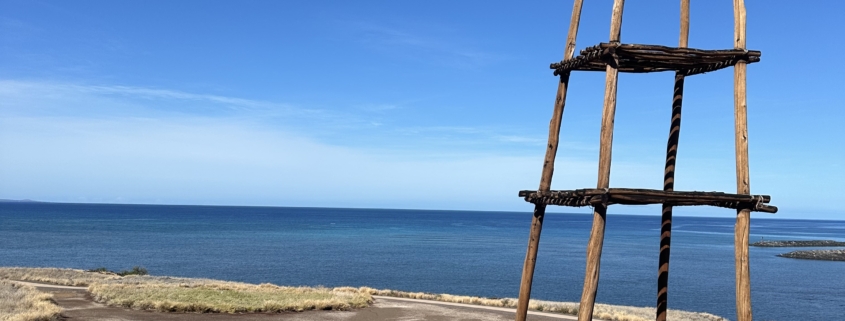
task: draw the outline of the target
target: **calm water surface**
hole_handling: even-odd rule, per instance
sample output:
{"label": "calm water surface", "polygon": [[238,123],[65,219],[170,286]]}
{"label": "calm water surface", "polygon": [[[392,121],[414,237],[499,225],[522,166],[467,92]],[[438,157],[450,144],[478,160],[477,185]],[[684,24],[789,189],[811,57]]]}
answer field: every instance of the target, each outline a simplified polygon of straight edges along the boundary
{"label": "calm water surface", "polygon": [[[265,282],[286,285],[365,286],[390,289],[496,297],[517,297],[530,220],[529,213],[305,208],[53,204],[45,203],[28,204],[0,203],[0,266],[34,266],[124,269],[140,264],[156,275],[212,278],[256,283]],[[669,300],[670,308],[708,312],[734,319],[733,218],[677,217],[674,222]],[[810,261],[780,258],[774,255],[795,249],[751,248],[752,298],[755,320],[840,320],[845,313],[845,262]],[[660,217],[609,215],[597,302],[649,307],[655,304]],[[579,301],[583,281],[585,252],[592,216],[581,214],[548,214],[544,225],[532,297],[546,300]],[[751,239],[829,239],[845,241],[845,221],[752,219]]]}

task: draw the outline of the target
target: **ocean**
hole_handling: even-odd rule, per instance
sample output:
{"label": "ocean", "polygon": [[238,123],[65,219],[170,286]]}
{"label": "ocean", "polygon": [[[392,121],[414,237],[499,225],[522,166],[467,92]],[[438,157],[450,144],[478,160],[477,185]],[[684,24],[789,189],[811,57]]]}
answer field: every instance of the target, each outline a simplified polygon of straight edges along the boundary
{"label": "ocean", "polygon": [[[531,218],[531,213],[501,212],[320,208],[128,205],[37,203],[1,203],[0,208],[0,266],[59,267],[86,269],[105,267],[114,271],[142,265],[154,275],[196,277],[283,285],[366,286],[399,290],[493,297],[517,297]],[[669,308],[711,313],[735,320],[734,285],[733,214],[722,218],[678,217],[674,219],[669,287]],[[841,320],[845,311],[845,262],[815,261],[781,258],[774,255],[802,248],[750,248],[750,259],[753,313],[756,320]],[[633,306],[655,306],[660,216],[608,215],[597,302]],[[586,247],[592,215],[548,213],[545,220],[531,298],[559,301],[578,301],[582,288]],[[764,239],[828,239],[845,241],[845,221],[795,220],[760,218],[763,214],[752,214],[751,242]]]}

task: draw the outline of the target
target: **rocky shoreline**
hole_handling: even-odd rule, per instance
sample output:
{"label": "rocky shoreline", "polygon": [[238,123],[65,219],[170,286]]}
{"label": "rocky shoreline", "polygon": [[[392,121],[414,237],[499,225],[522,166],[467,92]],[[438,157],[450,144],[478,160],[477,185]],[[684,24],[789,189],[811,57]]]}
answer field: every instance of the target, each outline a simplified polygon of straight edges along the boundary
{"label": "rocky shoreline", "polygon": [[782,257],[800,259],[818,260],[841,261],[845,261],[845,249],[835,249],[833,250],[815,250],[795,251],[787,253],[781,254],[776,255]]}
{"label": "rocky shoreline", "polygon": [[771,241],[761,241],[750,244],[750,246],[763,247],[822,247],[841,246],[845,246],[845,242],[841,242],[830,240],[803,240],[799,241],[789,240],[775,240]]}

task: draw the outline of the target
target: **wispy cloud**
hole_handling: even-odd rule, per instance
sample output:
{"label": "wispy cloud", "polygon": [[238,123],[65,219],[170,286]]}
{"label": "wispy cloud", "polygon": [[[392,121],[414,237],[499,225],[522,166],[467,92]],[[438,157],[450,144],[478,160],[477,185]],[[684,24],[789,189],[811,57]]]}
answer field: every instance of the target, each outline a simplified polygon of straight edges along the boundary
{"label": "wispy cloud", "polygon": [[486,149],[492,147],[504,152],[508,150],[522,150],[522,147],[532,147],[541,146],[546,142],[538,137],[534,137],[519,135],[505,133],[518,131],[514,129],[502,128],[494,128],[483,126],[413,126],[394,129],[399,134],[405,136],[411,136],[424,137],[429,141],[441,141],[445,145],[456,145],[473,146],[477,149]]}
{"label": "wispy cloud", "polygon": [[363,35],[359,38],[367,45],[377,50],[387,53],[396,54],[406,59],[412,59],[417,62],[445,64],[463,67],[478,67],[499,61],[503,59],[502,55],[468,45],[466,40],[456,39],[454,34],[447,34],[435,35],[418,33],[395,27],[391,27],[370,22],[357,22],[352,25]]}
{"label": "wispy cloud", "polygon": [[485,130],[478,128],[474,127],[456,126],[427,126],[423,127],[419,126],[411,126],[402,128],[398,131],[413,134],[424,134],[439,133],[452,134],[456,133],[463,134],[478,134],[486,132]]}
{"label": "wispy cloud", "polygon": [[[547,141],[546,133],[529,134],[526,128],[479,126],[411,126],[396,129],[397,133],[404,135],[413,135],[435,139],[449,140],[454,144],[461,144],[483,146],[495,146],[499,149],[523,152],[529,150],[542,152]],[[580,154],[598,152],[598,147],[581,141],[559,140],[559,149]]]}
{"label": "wispy cloud", "polygon": [[0,42],[9,45],[17,42],[31,40],[31,38],[38,35],[39,29],[31,24],[21,20],[4,16],[0,16],[0,30],[2,28],[3,38]]}
{"label": "wispy cloud", "polygon": [[76,98],[80,96],[121,96],[128,99],[167,100],[175,100],[205,102],[214,103],[209,106],[218,106],[222,105],[237,109],[248,108],[259,109],[282,108],[290,108],[287,105],[247,99],[229,97],[217,95],[186,93],[182,91],[139,87],[114,85],[109,86],[101,85],[85,85],[62,83],[7,80],[0,80],[0,96],[6,99],[15,98],[19,99],[44,97],[55,98]]}
{"label": "wispy cloud", "polygon": [[67,85],[72,89],[84,92],[98,93],[103,94],[113,94],[152,99],[171,99],[203,101],[218,103],[236,107],[270,108],[282,106],[283,105],[260,101],[247,99],[205,94],[196,94],[179,91],[126,86],[87,86]]}
{"label": "wispy cloud", "polygon": [[261,122],[292,126],[297,124],[320,123],[340,127],[367,126],[372,120],[365,117],[340,111],[302,107],[280,102],[266,101],[212,94],[193,93],[178,90],[118,85],[90,85],[37,81],[0,80],[0,113],[8,115],[31,116],[57,116],[83,118],[128,117],[160,118],[165,117],[198,117],[244,119],[250,119]]}
{"label": "wispy cloud", "polygon": [[278,128],[330,143],[371,148],[388,148],[400,146],[415,146],[441,150],[461,146],[464,153],[481,152],[486,153],[527,145],[542,145],[541,137],[531,138],[512,128],[495,128],[470,125],[464,126],[421,126],[397,120],[395,113],[406,108],[400,104],[382,103],[364,104],[345,108],[338,106],[332,109],[317,109],[276,102],[213,94],[195,93],[178,90],[119,85],[90,85],[67,83],[9,80],[0,80],[0,115],[18,117],[61,117],[81,119],[111,119],[132,118],[155,119],[203,118],[245,122],[270,128]]}
{"label": "wispy cloud", "polygon": [[512,135],[504,135],[502,136],[498,136],[499,140],[504,142],[521,143],[525,143],[535,145],[542,145],[546,141],[539,137],[516,136]]}
{"label": "wispy cloud", "polygon": [[366,104],[357,107],[357,109],[368,112],[381,113],[398,109],[403,108],[396,104]]}

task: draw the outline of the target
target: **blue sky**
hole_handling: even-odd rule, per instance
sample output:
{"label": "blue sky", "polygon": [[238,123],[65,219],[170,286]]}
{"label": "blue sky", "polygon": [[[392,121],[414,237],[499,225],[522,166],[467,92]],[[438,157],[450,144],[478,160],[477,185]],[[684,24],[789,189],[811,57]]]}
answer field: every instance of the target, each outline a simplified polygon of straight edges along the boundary
{"label": "blue sky", "polygon": [[[0,1],[0,198],[71,202],[403,208],[531,211],[531,206],[516,196],[518,189],[537,189],[556,82],[547,64],[561,59],[572,1],[501,2],[485,1],[284,2],[280,1]],[[782,211],[774,217],[843,219],[844,137],[841,75],[845,70],[834,58],[845,46],[838,40],[845,2],[816,0],[800,7],[793,2],[748,0],[748,47],[763,51],[762,62],[748,67],[751,193],[769,194]],[[688,78],[676,180],[677,190],[735,191],[732,72],[725,70]],[[611,187],[661,188],[672,91],[672,73],[620,76]],[[604,74],[581,72],[572,76],[553,189],[595,187]],[[625,9],[622,42],[677,45],[679,1],[630,2]],[[731,1],[693,1],[690,46],[708,49],[732,48],[733,28]],[[577,48],[607,41],[612,0],[585,3]],[[730,209],[681,208],[678,215],[732,216]],[[610,212],[659,215],[659,207],[612,207]],[[560,208],[555,211],[588,213],[589,209]]]}

